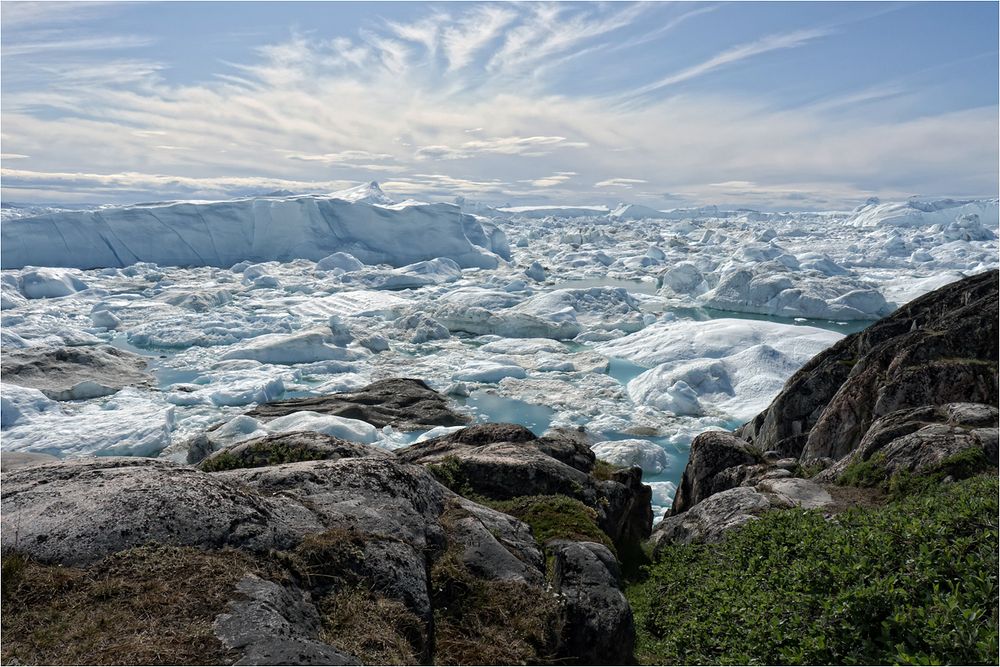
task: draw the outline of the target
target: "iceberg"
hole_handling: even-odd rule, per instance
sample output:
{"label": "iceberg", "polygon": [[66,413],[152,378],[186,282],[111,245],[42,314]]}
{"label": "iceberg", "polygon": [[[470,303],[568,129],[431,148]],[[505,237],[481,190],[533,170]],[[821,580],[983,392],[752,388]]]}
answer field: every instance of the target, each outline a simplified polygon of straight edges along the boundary
{"label": "iceberg", "polygon": [[407,202],[391,205],[374,183],[364,189],[326,195],[268,196],[213,202],[177,202],[133,205],[85,211],[62,211],[5,220],[0,227],[0,262],[5,269],[33,266],[80,268],[124,267],[140,262],[182,267],[205,266],[228,268],[240,262],[288,261],[297,259],[322,260],[337,252],[347,253],[367,264],[388,264],[397,267],[442,257],[453,260],[462,268],[496,268],[501,260],[492,247],[506,253],[506,240],[501,230],[491,227],[487,234],[481,223],[452,204]]}
{"label": "iceberg", "polygon": [[979,200],[955,200],[951,199],[927,200],[912,199],[905,202],[895,202],[883,203],[873,197],[864,205],[855,210],[848,224],[859,228],[904,227],[929,227],[933,225],[947,226],[963,216],[976,215],[983,225],[996,229],[1000,223],[1000,210],[997,199]]}

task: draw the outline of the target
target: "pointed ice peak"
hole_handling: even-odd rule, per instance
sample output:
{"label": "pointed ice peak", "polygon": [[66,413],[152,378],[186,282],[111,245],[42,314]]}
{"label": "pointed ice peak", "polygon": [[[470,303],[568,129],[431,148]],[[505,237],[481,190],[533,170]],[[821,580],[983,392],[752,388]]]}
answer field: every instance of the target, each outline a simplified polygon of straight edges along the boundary
{"label": "pointed ice peak", "polygon": [[396,203],[386,195],[375,180],[352,188],[330,193],[330,197],[341,199],[355,203],[359,202],[363,203],[389,205]]}

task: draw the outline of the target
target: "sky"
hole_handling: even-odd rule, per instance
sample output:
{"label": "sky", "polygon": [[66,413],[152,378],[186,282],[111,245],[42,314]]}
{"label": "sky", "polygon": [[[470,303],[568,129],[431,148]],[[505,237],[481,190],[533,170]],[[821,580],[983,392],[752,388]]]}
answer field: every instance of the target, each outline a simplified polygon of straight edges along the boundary
{"label": "sky", "polygon": [[275,191],[328,192],[375,180],[391,198],[449,201],[459,196],[491,204],[612,204],[625,201],[662,209],[711,204],[773,210],[845,210],[871,198],[998,196],[998,3],[762,3],[668,2],[638,3],[14,2],[0,3],[0,197],[6,202],[122,203],[169,199],[215,199]]}

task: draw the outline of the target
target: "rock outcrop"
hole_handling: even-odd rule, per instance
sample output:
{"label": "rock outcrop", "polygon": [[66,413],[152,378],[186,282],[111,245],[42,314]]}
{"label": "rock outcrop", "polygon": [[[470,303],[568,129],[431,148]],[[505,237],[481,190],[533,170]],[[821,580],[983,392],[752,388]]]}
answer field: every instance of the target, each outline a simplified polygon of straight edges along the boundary
{"label": "rock outcrop", "polygon": [[153,380],[152,376],[145,372],[146,363],[142,356],[117,348],[103,345],[53,348],[29,348],[5,352],[2,364],[2,380],[20,386],[38,389],[50,399],[62,401],[87,399],[114,394],[125,386],[150,384]]}
{"label": "rock outcrop", "polygon": [[442,437],[411,445],[395,452],[402,461],[434,467],[455,488],[466,493],[500,501],[529,496],[561,495],[579,500],[597,513],[599,525],[615,544],[623,547],[634,546],[649,535],[652,518],[650,501],[651,488],[641,483],[641,470],[636,467],[614,471],[610,479],[600,480],[591,475],[596,460],[583,435],[567,430],[557,431],[538,438],[529,430],[516,424],[476,424]]}
{"label": "rock outcrop", "polygon": [[[630,661],[634,636],[630,607],[622,594],[618,561],[609,546],[561,540],[540,543],[529,523],[461,496],[440,483],[413,450],[402,456],[315,433],[288,433],[256,438],[219,451],[196,468],[153,459],[105,458],[35,464],[2,473],[2,551],[38,563],[86,568],[148,544],[213,553],[239,552],[258,566],[237,580],[226,609],[215,618],[214,635],[238,664],[358,664],[362,662],[515,662],[618,663]],[[622,471],[623,481],[594,479],[587,471],[595,464],[585,442],[573,432],[559,432],[543,439],[512,425],[487,425],[466,429],[427,446],[429,461],[454,456],[468,462],[487,461],[465,473],[484,476],[482,487],[500,493],[499,479],[527,491],[575,492],[604,507],[601,521],[611,537],[636,540],[648,534],[649,522],[637,527],[643,487],[638,470]],[[479,637],[482,632],[503,636],[508,645]],[[553,559],[554,570],[546,569],[546,553]],[[519,473],[534,479],[519,483]]]}
{"label": "rock outcrop", "polygon": [[[955,282],[916,300],[861,332],[848,336],[810,361],[788,381],[770,407],[734,433],[708,432],[696,437],[669,516],[654,529],[655,545],[721,540],[725,533],[771,509],[787,507],[820,508],[832,505],[832,498],[822,485],[853,480],[862,465],[866,478],[887,481],[898,475],[932,475],[942,479],[966,476],[998,464],[998,272],[993,271]],[[801,479],[812,472],[814,479]]]}
{"label": "rock outcrop", "polygon": [[588,542],[555,541],[551,548],[554,569],[553,584],[555,591],[565,600],[567,619],[563,637],[563,648],[565,655],[572,656],[574,664],[593,665],[628,664],[632,661],[634,643],[634,630],[632,610],[621,589],[621,577],[617,560],[605,545]]}
{"label": "rock outcrop", "polygon": [[251,416],[265,421],[300,411],[308,411],[329,415],[361,420],[380,428],[389,425],[404,431],[425,430],[438,426],[455,426],[467,424],[470,420],[468,416],[453,411],[449,406],[446,398],[433,390],[421,380],[409,378],[392,378],[378,381],[356,391],[313,397],[290,399],[261,404],[247,413]]}

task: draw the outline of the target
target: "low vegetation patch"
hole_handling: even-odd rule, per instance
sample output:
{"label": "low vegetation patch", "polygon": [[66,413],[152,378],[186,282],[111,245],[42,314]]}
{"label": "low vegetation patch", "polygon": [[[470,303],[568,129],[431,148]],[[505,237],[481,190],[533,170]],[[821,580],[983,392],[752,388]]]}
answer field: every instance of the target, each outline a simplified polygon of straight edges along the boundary
{"label": "low vegetation patch", "polygon": [[519,519],[530,525],[537,541],[542,544],[554,539],[561,539],[602,543],[614,552],[615,548],[607,534],[597,525],[597,512],[580,501],[563,495],[537,495],[520,497],[503,501],[497,501],[477,498],[476,501]]}
{"label": "low vegetation patch", "polygon": [[86,568],[65,567],[39,564],[16,554],[3,555],[2,609],[2,659],[4,664],[93,664],[117,665],[138,664],[226,664],[234,659],[213,634],[213,619],[226,610],[228,601],[233,598],[236,584],[246,573],[259,571],[254,561],[234,551],[204,552],[190,548],[151,546],[122,551]]}
{"label": "low vegetation patch", "polygon": [[432,597],[435,633],[435,664],[460,665],[542,664],[553,661],[562,629],[561,609],[556,596],[519,582],[478,579],[461,561],[461,547],[453,546],[437,559],[431,570]]}
{"label": "low vegetation patch", "polygon": [[474,497],[475,493],[471,484],[462,467],[460,460],[453,456],[446,456],[438,463],[429,463],[426,467],[442,485],[456,493],[465,497]]}
{"label": "low vegetation patch", "polygon": [[326,596],[318,604],[324,626],[319,639],[359,658],[363,664],[390,665],[419,665],[425,641],[423,622],[401,602],[376,595],[362,587],[346,589]]}
{"label": "low vegetation patch", "polygon": [[932,467],[915,473],[903,471],[890,475],[887,467],[884,452],[878,452],[869,459],[856,461],[847,466],[838,480],[838,484],[850,486],[878,488],[889,493],[891,498],[899,498],[933,489],[941,484],[947,478],[954,480],[965,479],[996,466],[988,461],[983,450],[977,447],[969,447],[951,456],[945,458]]}
{"label": "low vegetation patch", "polygon": [[829,521],[818,511],[789,510],[769,513],[729,536],[721,545],[668,546],[648,570],[649,578],[628,590],[636,617],[640,661],[657,664],[995,664],[998,648],[998,483],[991,473],[955,483],[926,487],[881,507],[854,508]]}
{"label": "low vegetation patch", "polygon": [[327,453],[312,447],[300,445],[270,442],[249,444],[239,455],[228,452],[222,452],[203,461],[200,465],[200,469],[206,472],[216,472],[236,469],[261,467],[303,461],[322,460],[328,457]]}
{"label": "low vegetation patch", "polygon": [[888,478],[888,473],[885,462],[885,456],[883,452],[878,452],[866,460],[856,460],[849,464],[839,476],[837,483],[845,486],[874,487],[884,484]]}
{"label": "low vegetation patch", "polygon": [[602,460],[597,459],[591,473],[594,478],[601,481],[613,480],[616,473],[623,468]]}

